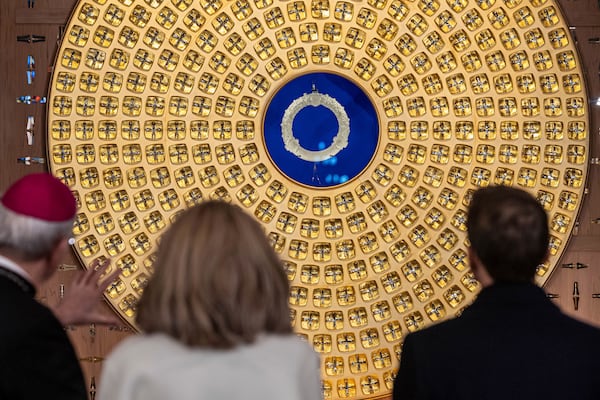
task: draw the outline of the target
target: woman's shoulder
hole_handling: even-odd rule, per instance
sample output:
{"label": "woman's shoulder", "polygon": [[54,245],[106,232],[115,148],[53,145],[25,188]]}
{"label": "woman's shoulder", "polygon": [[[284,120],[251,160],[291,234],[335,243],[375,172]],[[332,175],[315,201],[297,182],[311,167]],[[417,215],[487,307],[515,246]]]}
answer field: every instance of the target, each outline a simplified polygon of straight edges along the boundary
{"label": "woman's shoulder", "polygon": [[120,342],[109,356],[108,363],[121,364],[126,364],[134,360],[137,365],[152,364],[159,360],[163,363],[185,359],[202,359],[206,364],[219,359],[227,359],[233,357],[264,362],[280,363],[282,358],[288,360],[294,360],[299,363],[306,362],[312,363],[312,359],[316,359],[317,355],[309,344],[300,337],[294,334],[262,334],[252,343],[245,345],[240,345],[228,350],[205,348],[189,348],[168,335],[162,334],[141,334],[131,336]]}
{"label": "woman's shoulder", "polygon": [[286,346],[295,348],[296,347],[304,348],[308,346],[310,347],[307,341],[303,337],[293,333],[287,334],[264,334],[260,335],[257,339],[257,343],[264,343],[269,345],[278,346]]}
{"label": "woman's shoulder", "polygon": [[119,343],[109,355],[113,360],[118,359],[141,359],[149,357],[155,358],[161,356],[161,354],[172,354],[182,348],[181,344],[168,336],[163,334],[137,334],[128,337]]}
{"label": "woman's shoulder", "polygon": [[266,334],[258,337],[254,344],[247,347],[250,352],[255,351],[267,353],[274,357],[281,356],[288,358],[302,359],[316,357],[316,354],[310,345],[302,338],[294,334],[278,335],[270,334]]}

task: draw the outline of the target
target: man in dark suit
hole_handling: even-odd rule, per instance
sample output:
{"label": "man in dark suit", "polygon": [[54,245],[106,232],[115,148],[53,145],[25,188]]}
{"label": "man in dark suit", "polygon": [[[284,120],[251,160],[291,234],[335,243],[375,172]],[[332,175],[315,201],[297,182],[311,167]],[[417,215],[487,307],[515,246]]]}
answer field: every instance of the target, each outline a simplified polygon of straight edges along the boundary
{"label": "man in dark suit", "polygon": [[97,308],[103,291],[116,276],[113,272],[102,283],[98,281],[108,265],[99,265],[76,278],[72,286],[68,288],[62,302],[53,311],[33,299],[37,288],[51,277],[69,249],[68,243],[76,210],[76,202],[71,191],[56,178],[48,174],[32,174],[20,179],[7,189],[0,200],[0,400],[15,400],[51,399],[60,400],[87,400],[87,392],[78,358],[62,326],[92,322],[107,323],[115,321],[113,317],[103,315]]}
{"label": "man in dark suit", "polygon": [[394,385],[393,400],[432,399],[496,399],[585,400],[600,399],[600,330],[566,316],[547,298],[543,290],[533,283],[537,266],[546,261],[549,238],[547,214],[534,198],[524,191],[507,187],[489,187],[475,192],[468,213],[469,260],[471,269],[483,287],[476,300],[459,317],[408,335],[404,341],[399,370]]}

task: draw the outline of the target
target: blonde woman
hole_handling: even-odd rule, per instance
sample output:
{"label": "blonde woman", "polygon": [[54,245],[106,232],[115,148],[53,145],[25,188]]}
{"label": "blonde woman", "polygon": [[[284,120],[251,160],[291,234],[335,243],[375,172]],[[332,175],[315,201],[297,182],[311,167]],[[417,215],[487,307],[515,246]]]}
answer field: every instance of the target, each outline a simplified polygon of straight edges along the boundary
{"label": "blonde woman", "polygon": [[220,201],[207,201],[182,213],[161,238],[153,275],[138,305],[137,323],[144,333],[127,339],[121,343],[105,362],[98,394],[100,400],[167,400],[235,400],[306,400],[321,399],[318,357],[309,346],[293,333],[289,322],[288,284],[279,259],[272,249],[258,222],[238,207]]}

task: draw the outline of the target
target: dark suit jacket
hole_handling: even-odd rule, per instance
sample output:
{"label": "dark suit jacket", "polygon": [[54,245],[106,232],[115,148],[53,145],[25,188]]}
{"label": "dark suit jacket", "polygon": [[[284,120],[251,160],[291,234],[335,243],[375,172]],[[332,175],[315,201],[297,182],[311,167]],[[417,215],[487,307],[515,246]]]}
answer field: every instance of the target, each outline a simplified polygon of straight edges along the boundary
{"label": "dark suit jacket", "polygon": [[496,285],[483,289],[475,301],[457,318],[408,335],[404,342],[399,370],[394,385],[394,400],[430,399],[486,399],[600,400],[600,330],[584,324],[564,315],[545,295],[542,289],[530,284],[512,285]]}
{"label": "dark suit jacket", "polygon": [[9,271],[2,269],[0,273],[0,400],[83,400],[87,399],[86,389],[81,369],[73,348],[62,326],[50,310],[36,301],[33,297],[35,292],[33,287],[26,281]]}

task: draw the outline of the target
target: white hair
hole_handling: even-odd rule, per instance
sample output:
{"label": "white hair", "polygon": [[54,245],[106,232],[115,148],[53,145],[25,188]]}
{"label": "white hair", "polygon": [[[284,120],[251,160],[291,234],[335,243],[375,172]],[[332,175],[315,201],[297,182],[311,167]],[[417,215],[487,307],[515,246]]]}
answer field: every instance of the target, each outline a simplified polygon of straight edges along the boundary
{"label": "white hair", "polygon": [[0,202],[0,249],[6,248],[16,252],[25,260],[36,260],[49,255],[60,240],[70,237],[73,225],[73,219],[62,222],[49,222],[36,218],[18,214],[8,209]]}

